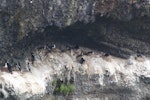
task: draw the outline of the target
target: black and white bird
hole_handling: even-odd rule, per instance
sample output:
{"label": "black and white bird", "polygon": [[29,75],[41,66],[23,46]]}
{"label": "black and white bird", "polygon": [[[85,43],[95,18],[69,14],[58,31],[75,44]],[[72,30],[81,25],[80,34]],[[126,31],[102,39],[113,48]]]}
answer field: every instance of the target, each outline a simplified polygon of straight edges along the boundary
{"label": "black and white bird", "polygon": [[32,64],[34,64],[35,58],[34,54],[35,53],[31,52],[31,60]]}
{"label": "black and white bird", "polygon": [[6,61],[5,66],[12,75],[12,66],[7,62]]}
{"label": "black and white bird", "polygon": [[51,49],[55,49],[56,47],[56,45],[54,44],[50,44],[52,45],[47,44],[46,47],[46,48],[49,52],[53,50]]}
{"label": "black and white bird", "polygon": [[30,64],[31,63],[27,62],[26,67],[27,71],[31,72]]}
{"label": "black and white bird", "polygon": [[138,54],[135,56],[135,60],[136,60],[140,62],[144,62],[145,60],[144,56],[142,54]]}
{"label": "black and white bird", "polygon": [[84,57],[83,59],[82,57],[79,61],[80,64],[83,64],[85,61]]}
{"label": "black and white bird", "polygon": [[20,72],[22,71],[20,62],[17,62],[16,67],[16,69],[17,67]]}
{"label": "black and white bird", "polygon": [[112,58],[110,54],[106,53],[103,55],[102,54],[102,58],[107,61],[110,62],[111,62]]}
{"label": "black and white bird", "polygon": [[57,45],[53,44],[51,46],[52,49],[56,48],[56,46]]}
{"label": "black and white bird", "polygon": [[107,53],[105,53],[104,56],[107,57],[110,55]]}

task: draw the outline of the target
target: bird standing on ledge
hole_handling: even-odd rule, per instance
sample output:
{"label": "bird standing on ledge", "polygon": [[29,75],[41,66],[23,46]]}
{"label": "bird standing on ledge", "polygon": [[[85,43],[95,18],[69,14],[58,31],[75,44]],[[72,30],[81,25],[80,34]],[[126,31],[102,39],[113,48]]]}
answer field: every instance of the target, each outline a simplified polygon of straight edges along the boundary
{"label": "bird standing on ledge", "polygon": [[16,69],[17,67],[20,72],[22,71],[20,62],[17,62],[16,67]]}
{"label": "bird standing on ledge", "polygon": [[12,66],[7,62],[6,61],[5,66],[12,75]]}

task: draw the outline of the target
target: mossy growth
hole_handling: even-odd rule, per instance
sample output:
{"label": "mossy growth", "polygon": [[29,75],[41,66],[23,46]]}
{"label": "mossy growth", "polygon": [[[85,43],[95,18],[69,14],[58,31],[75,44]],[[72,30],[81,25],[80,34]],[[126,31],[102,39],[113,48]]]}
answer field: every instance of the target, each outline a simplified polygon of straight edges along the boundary
{"label": "mossy growth", "polygon": [[55,79],[52,83],[53,86],[56,86],[57,82]]}
{"label": "mossy growth", "polygon": [[71,84],[65,85],[67,84],[61,84],[60,88],[60,92],[64,94],[71,93],[73,92],[75,88],[74,85],[75,84]]}
{"label": "mossy growth", "polygon": [[52,92],[56,95],[62,95],[60,94],[65,95],[72,93],[73,93],[73,92],[75,89],[74,83],[67,83],[62,81],[58,79],[57,82],[55,79],[52,83],[52,85],[55,86],[54,92]]}

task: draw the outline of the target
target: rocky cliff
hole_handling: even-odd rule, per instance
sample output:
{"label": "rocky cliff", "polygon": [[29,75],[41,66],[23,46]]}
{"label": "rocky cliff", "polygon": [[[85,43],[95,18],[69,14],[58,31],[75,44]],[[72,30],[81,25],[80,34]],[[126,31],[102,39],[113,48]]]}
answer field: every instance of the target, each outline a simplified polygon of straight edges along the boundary
{"label": "rocky cliff", "polygon": [[0,45],[1,51],[5,51],[10,46],[14,44],[14,42],[21,40],[24,37],[30,35],[30,33],[42,32],[45,28],[46,26],[50,26],[55,25],[53,26],[63,27],[68,26],[78,21],[81,21],[86,23],[95,21],[94,20],[96,15],[102,16],[115,18],[119,20],[130,20],[137,17],[148,16],[150,16],[150,11],[149,13],[150,5],[150,1],[148,0],[14,0],[0,0],[1,4],[0,5]]}
{"label": "rocky cliff", "polygon": [[[74,49],[62,51],[58,48],[53,50],[45,55],[48,49],[41,49],[34,51],[35,59],[33,64],[29,60],[31,72],[27,70],[24,66],[23,59],[21,63],[22,69],[21,73],[18,69],[13,69],[13,74],[9,74],[11,73],[1,70],[0,75],[0,99],[9,100],[149,100],[150,98],[150,89],[149,91],[150,85],[150,67],[149,69],[150,62],[149,58],[133,56],[126,60],[107,55],[101,52],[91,52],[91,49],[85,48],[80,47],[79,49]],[[29,59],[30,56],[26,56],[26,60]],[[78,56],[82,53],[80,52],[84,52],[82,56]],[[83,57],[84,61],[81,61]]]}
{"label": "rocky cliff", "polygon": [[[144,57],[150,55],[150,43],[149,39],[150,25],[150,0],[0,0],[0,64],[1,68],[0,77],[0,95],[1,99],[21,100],[25,99],[38,100],[39,98],[45,100],[49,99],[70,100],[126,100],[149,100],[150,98],[149,90],[150,78],[149,67],[150,61],[148,57]],[[6,68],[3,67],[6,60],[12,65],[13,74],[10,74]],[[22,67],[22,72],[19,72],[15,66],[19,61]],[[56,48],[52,49],[52,45],[56,44]],[[26,68],[27,66],[31,68],[31,72]],[[117,56],[123,58],[115,58]],[[137,53],[139,55],[133,55]],[[33,60],[35,64],[32,64]],[[126,58],[128,59],[121,59]]]}

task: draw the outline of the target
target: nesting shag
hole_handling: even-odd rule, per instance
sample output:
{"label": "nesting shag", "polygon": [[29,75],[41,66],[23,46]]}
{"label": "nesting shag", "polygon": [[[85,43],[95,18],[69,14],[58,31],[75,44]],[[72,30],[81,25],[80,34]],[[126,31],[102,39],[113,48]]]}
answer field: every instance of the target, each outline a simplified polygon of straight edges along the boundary
{"label": "nesting shag", "polygon": [[33,53],[32,51],[31,56],[31,60],[32,64],[34,64],[35,58],[34,54]]}
{"label": "nesting shag", "polygon": [[143,55],[141,54],[137,54],[135,58],[135,60],[140,61],[138,62],[143,62],[145,60]]}
{"label": "nesting shag", "polygon": [[54,44],[52,44],[51,48],[56,48],[56,45]]}
{"label": "nesting shag", "polygon": [[110,55],[107,53],[105,53],[104,56],[107,57]]}
{"label": "nesting shag", "polygon": [[86,59],[82,58],[79,60],[80,64],[82,64],[86,61],[84,60]]}
{"label": "nesting shag", "polygon": [[110,62],[111,60],[111,56],[107,53],[105,53],[102,57],[103,59]]}
{"label": "nesting shag", "polygon": [[12,75],[12,66],[7,62],[6,61],[5,66]]}
{"label": "nesting shag", "polygon": [[21,65],[19,61],[16,65],[16,66],[19,70],[21,73],[22,68],[21,70]]}
{"label": "nesting shag", "polygon": [[26,66],[27,70],[31,72],[30,65],[28,61]]}

